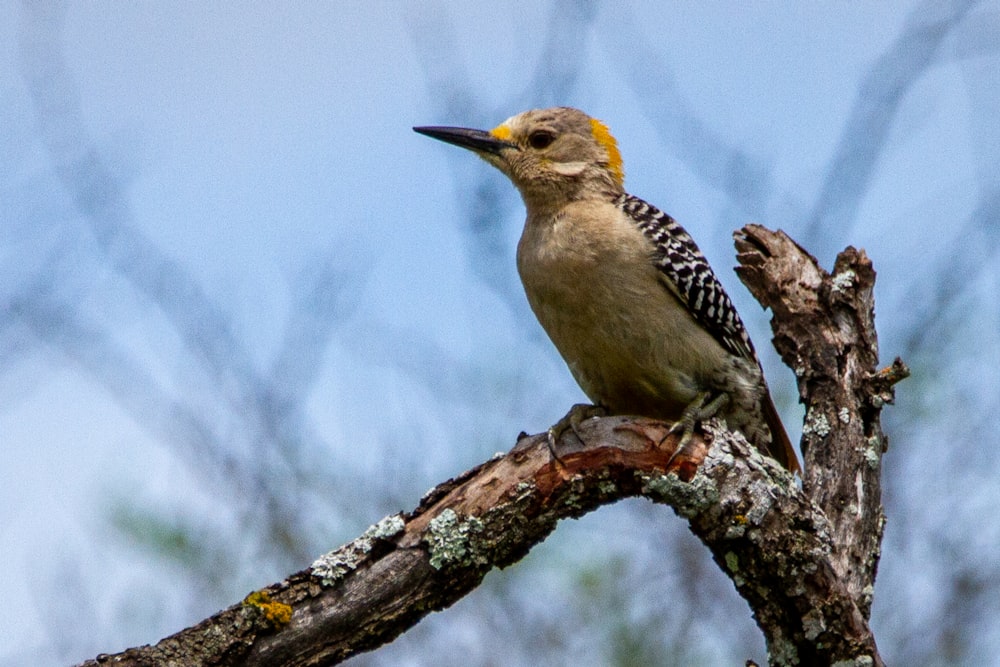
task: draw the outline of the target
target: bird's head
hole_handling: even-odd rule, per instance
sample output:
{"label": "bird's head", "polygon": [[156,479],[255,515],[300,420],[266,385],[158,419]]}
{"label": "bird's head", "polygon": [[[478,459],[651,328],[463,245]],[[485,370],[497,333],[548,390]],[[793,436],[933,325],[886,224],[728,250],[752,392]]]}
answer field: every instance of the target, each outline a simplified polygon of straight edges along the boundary
{"label": "bird's head", "polygon": [[594,195],[622,193],[624,176],[621,157],[615,140],[603,123],[576,109],[565,107],[526,111],[510,118],[490,131],[452,127],[414,127],[417,132],[473,151],[507,175],[519,189],[528,205],[558,204]]}

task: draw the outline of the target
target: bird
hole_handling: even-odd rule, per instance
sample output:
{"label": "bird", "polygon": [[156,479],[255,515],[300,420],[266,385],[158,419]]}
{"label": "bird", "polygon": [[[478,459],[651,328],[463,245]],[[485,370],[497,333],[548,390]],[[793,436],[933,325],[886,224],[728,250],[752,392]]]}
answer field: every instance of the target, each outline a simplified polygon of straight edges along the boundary
{"label": "bird", "polygon": [[671,430],[682,434],[674,456],[689,443],[698,422],[717,416],[744,435],[750,443],[794,474],[802,469],[777,412],[751,339],[729,296],[691,235],[669,215],[625,191],[621,151],[606,124],[573,107],[559,107],[521,112],[489,130],[444,126],[413,127],[417,133],[470,150],[506,175],[521,194],[527,215],[515,258],[529,306],[594,408],[566,415],[573,429],[588,414],[634,415],[675,422]]}

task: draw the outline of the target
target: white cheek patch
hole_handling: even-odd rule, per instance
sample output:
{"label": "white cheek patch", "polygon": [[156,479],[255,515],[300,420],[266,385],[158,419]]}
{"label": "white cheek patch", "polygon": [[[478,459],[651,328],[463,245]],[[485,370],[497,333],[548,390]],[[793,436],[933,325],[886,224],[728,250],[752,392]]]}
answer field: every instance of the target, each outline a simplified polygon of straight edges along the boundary
{"label": "white cheek patch", "polygon": [[560,174],[568,176],[576,176],[582,173],[587,168],[588,164],[587,162],[553,162],[551,165],[552,170]]}

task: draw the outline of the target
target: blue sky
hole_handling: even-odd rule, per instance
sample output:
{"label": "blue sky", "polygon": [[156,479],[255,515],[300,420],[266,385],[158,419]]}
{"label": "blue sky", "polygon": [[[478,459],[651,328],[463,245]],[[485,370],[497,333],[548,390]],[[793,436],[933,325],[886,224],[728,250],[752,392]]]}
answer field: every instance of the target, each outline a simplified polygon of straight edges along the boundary
{"label": "blue sky", "polygon": [[[977,467],[926,482],[944,508],[956,508],[955,486],[983,490],[957,510],[968,532],[955,531],[911,489],[926,475],[933,446],[982,395],[996,395],[997,340],[996,265],[986,236],[971,234],[974,264],[942,271],[982,201],[996,188],[997,128],[997,3],[977,2],[902,94],[857,207],[810,230],[806,224],[874,70],[910,25],[947,13],[948,3],[621,3],[600,5],[578,20],[570,3],[257,3],[70,2],[53,32],[28,4],[0,3],[0,235],[0,303],[11,315],[0,342],[0,580],[9,608],[22,609],[0,627],[0,665],[15,664],[39,648],[55,664],[154,640],[212,612],[193,603],[185,568],[163,564],[110,527],[109,514],[122,503],[198,518],[196,524],[240,542],[220,490],[156,407],[131,400],[127,373],[111,374],[57,330],[22,323],[12,306],[38,283],[55,285],[58,300],[165,395],[202,408],[239,458],[243,425],[216,397],[235,376],[206,377],[169,312],[116,268],[59,173],[59,151],[92,146],[119,191],[117,215],[217,307],[254,374],[280,367],[298,315],[309,316],[298,287],[329,271],[336,318],[321,350],[292,375],[310,380],[296,414],[308,436],[299,461],[356,494],[332,504],[349,511],[316,527],[316,545],[336,546],[388,512],[414,506],[423,490],[510,446],[519,430],[540,431],[583,398],[519,300],[512,258],[523,212],[513,188],[472,155],[413,134],[412,125],[451,124],[490,127],[525,108],[568,103],[607,121],[622,147],[628,189],[671,213],[698,239],[750,326],[790,432],[801,430],[793,378],[769,350],[767,320],[733,275],[730,231],[749,221],[785,228],[829,266],[837,249],[861,245],[875,261],[883,361],[888,362],[921,327],[920,314],[934,295],[927,265],[940,283],[973,281],[959,296],[960,318],[981,337],[930,327],[950,355],[900,388],[900,415],[889,470],[906,483],[886,481],[897,507],[941,539],[887,542],[883,604],[936,605],[946,566],[933,552],[980,539],[980,551],[997,554],[997,529],[970,527],[995,500],[996,454],[976,454]],[[486,256],[467,231],[472,186],[497,192],[496,238],[507,255]],[[39,36],[54,35],[67,68],[48,109],[30,83]],[[599,542],[608,521],[566,527],[564,544]],[[243,566],[238,579],[248,591],[286,572]],[[889,647],[905,645],[924,623],[917,612],[900,637],[884,625]],[[57,643],[43,630],[48,617],[68,628]],[[575,32],[547,42],[547,27],[557,22]],[[90,605],[81,620],[60,596]],[[987,649],[1000,647],[995,629],[980,640]],[[749,180],[734,185],[719,181],[726,174]],[[302,514],[324,505],[311,495]]]}

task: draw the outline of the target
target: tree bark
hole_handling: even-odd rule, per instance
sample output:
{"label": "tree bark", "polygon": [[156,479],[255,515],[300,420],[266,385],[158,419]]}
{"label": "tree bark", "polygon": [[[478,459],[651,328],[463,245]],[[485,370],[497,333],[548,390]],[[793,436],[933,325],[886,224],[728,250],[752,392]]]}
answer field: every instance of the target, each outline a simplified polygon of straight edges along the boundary
{"label": "tree bark", "polygon": [[640,495],[670,506],[684,518],[749,604],[766,638],[771,665],[883,665],[868,623],[884,519],[880,495],[881,458],[887,444],[879,423],[881,407],[892,400],[892,386],[908,373],[900,361],[878,372],[872,289],[876,275],[863,252],[849,248],[839,255],[832,275],[785,235],[753,224],[736,233],[740,276],[763,306],[772,307],[776,347],[798,378],[800,397],[807,407],[802,447],[806,466],[801,489],[789,473],[716,420],[706,421],[688,449],[672,461],[677,436],[667,434],[670,425],[640,417],[615,416],[585,420],[576,434],[568,429],[549,451],[546,435],[520,436],[514,449],[434,488],[412,512],[386,517],[352,542],[317,559],[312,566],[161,642],[89,661],[83,665],[329,665],[387,643],[433,611],[444,609],[475,588],[490,569],[515,563],[554,529],[559,519],[578,516],[624,497]]}

